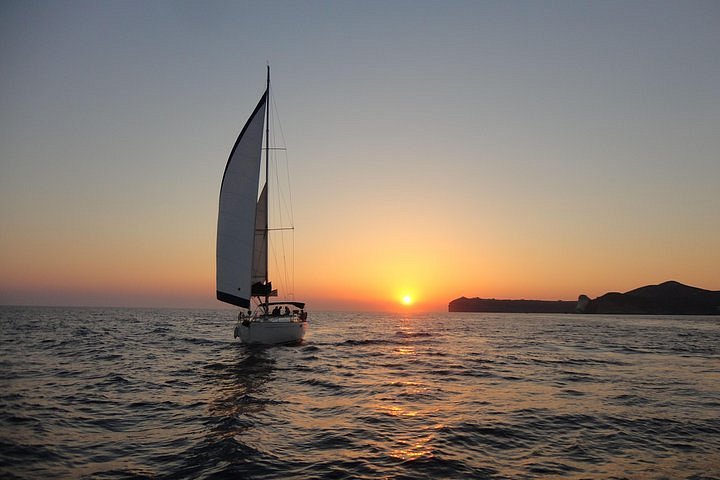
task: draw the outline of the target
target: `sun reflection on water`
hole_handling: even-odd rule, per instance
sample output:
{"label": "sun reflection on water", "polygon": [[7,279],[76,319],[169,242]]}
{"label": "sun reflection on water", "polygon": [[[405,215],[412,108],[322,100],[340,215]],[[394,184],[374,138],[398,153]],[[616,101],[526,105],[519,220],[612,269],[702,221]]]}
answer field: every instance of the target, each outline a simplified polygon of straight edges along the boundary
{"label": "sun reflection on water", "polygon": [[390,405],[376,404],[375,409],[381,413],[397,417],[414,417],[421,413],[417,410],[410,410],[406,408],[400,406],[394,405]]}
{"label": "sun reflection on water", "polygon": [[410,347],[404,346],[405,347],[400,347],[395,350],[395,354],[396,353],[400,355],[415,355],[416,351],[414,347]]}
{"label": "sun reflection on water", "polygon": [[390,383],[391,386],[403,389],[403,394],[407,396],[414,396],[426,394],[432,390],[426,384],[414,381],[398,381]]}
{"label": "sun reflection on water", "polygon": [[404,460],[413,460],[421,458],[431,458],[434,456],[431,444],[434,438],[433,433],[419,438],[409,439],[400,439],[398,440],[401,446],[389,452],[389,455],[396,458]]}

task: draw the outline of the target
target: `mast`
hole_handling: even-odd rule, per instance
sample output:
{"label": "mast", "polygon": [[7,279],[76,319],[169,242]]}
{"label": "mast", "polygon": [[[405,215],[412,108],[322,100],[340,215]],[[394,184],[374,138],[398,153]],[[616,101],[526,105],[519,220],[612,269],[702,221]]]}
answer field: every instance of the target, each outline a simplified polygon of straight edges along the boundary
{"label": "mast", "polygon": [[[266,93],[266,121],[265,144],[265,156],[266,162],[265,169],[266,189],[269,189],[269,128],[270,100],[269,96],[270,82],[270,68],[268,63],[267,68]],[[269,241],[269,201],[266,201],[266,219],[265,232],[266,252],[267,250],[267,244]],[[265,254],[265,284],[267,285],[269,280],[268,276],[269,272],[269,255]],[[265,314],[269,314],[269,293],[266,293],[265,300]]]}

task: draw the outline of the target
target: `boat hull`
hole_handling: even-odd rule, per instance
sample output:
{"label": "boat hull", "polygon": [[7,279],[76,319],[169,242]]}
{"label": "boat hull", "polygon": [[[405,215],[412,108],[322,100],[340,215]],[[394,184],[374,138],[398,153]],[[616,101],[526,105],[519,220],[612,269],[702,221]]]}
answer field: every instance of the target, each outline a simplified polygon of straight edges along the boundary
{"label": "boat hull", "polygon": [[247,322],[247,321],[238,324],[235,328],[235,336],[240,338],[243,343],[252,344],[264,344],[268,345],[279,344],[290,344],[300,342],[304,337],[307,327],[307,322],[303,321],[257,321]]}

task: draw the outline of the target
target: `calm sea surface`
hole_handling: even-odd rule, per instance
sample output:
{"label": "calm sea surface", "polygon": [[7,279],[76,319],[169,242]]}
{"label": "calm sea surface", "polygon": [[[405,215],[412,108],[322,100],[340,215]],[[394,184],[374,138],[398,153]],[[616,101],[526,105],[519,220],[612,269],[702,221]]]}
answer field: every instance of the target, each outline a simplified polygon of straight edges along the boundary
{"label": "calm sea surface", "polygon": [[250,348],[232,340],[233,311],[35,308],[0,307],[0,478],[457,478],[720,478],[720,317],[641,317],[504,314],[446,314],[406,315],[314,313],[305,343],[292,347]]}

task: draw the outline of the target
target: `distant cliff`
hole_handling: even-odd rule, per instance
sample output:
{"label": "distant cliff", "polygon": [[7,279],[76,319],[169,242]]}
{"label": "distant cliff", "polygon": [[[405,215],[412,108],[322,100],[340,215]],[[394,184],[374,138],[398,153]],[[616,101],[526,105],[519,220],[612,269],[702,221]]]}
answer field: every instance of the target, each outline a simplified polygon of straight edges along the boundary
{"label": "distant cliff", "polygon": [[577,305],[576,301],[554,301],[532,300],[504,300],[462,297],[449,302],[449,312],[483,312],[506,313],[574,313]]}
{"label": "distant cliff", "polygon": [[580,313],[632,314],[685,315],[720,315],[720,291],[711,291],[685,285],[675,281],[669,281],[656,285],[645,286],[623,293],[611,292],[594,299],[585,302],[584,308],[580,308]]}
{"label": "distant cliff", "polygon": [[675,281],[669,281],[656,285],[650,285],[623,293],[611,292],[594,299],[581,294],[578,301],[505,300],[460,297],[450,302],[448,308],[450,312],[528,313],[580,313],[623,314],[680,315],[720,315],[720,291],[711,291],[685,285]]}

